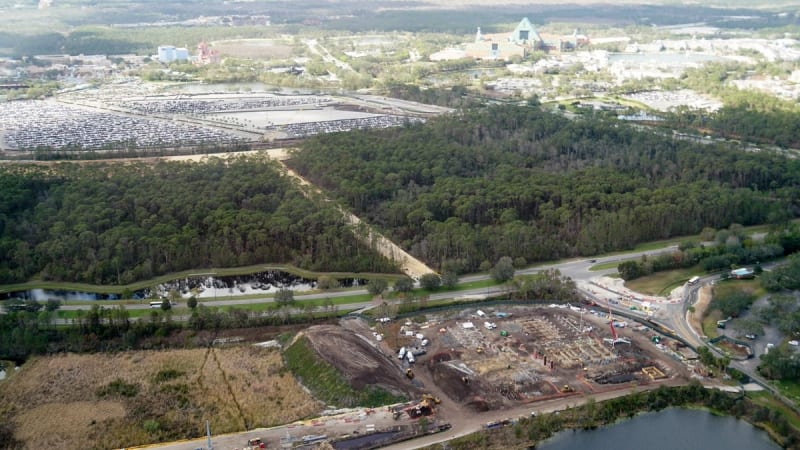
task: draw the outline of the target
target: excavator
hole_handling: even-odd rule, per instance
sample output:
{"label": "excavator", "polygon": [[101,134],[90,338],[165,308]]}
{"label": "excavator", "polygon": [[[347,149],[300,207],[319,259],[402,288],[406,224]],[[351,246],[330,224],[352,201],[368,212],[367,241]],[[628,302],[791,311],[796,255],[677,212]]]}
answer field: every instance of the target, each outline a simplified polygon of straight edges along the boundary
{"label": "excavator", "polygon": [[405,373],[406,377],[410,380],[413,380],[415,376],[414,371],[413,373],[412,369],[408,368]]}
{"label": "excavator", "polygon": [[435,410],[435,405],[440,404],[441,400],[439,397],[428,394],[423,394],[422,398],[418,403],[399,410],[395,410],[393,414],[395,420],[399,419],[404,413],[408,414],[410,418],[416,418],[433,414]]}

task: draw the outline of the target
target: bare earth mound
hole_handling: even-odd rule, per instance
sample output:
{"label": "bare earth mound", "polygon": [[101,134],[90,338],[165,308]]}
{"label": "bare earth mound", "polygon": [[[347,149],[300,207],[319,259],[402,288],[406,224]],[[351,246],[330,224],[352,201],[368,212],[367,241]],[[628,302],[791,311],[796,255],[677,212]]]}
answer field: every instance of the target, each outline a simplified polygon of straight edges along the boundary
{"label": "bare earth mound", "polygon": [[14,425],[16,439],[25,443],[26,448],[88,449],[126,447],[160,441],[203,436],[206,418],[215,434],[291,422],[314,413],[320,407],[284,369],[278,350],[243,346],[227,348],[127,352],[115,354],[77,355],[73,354],[33,359],[11,378],[0,384],[0,420]]}
{"label": "bare earth mound", "polygon": [[368,385],[380,387],[390,392],[409,394],[412,387],[391,359],[385,354],[362,336],[339,326],[325,325],[311,327],[304,332],[318,355],[344,375],[355,389],[362,389]]}

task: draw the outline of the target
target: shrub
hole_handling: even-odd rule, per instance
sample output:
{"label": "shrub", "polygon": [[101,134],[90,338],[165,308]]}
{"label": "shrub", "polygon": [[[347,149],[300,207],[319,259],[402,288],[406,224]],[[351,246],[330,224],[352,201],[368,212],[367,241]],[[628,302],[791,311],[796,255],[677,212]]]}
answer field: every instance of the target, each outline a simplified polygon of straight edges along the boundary
{"label": "shrub", "polygon": [[170,381],[178,378],[186,374],[185,372],[173,369],[163,369],[156,374],[154,378],[154,383],[160,383]]}
{"label": "shrub", "polygon": [[105,386],[100,388],[96,391],[96,395],[99,397],[118,396],[131,398],[136,396],[139,391],[139,387],[137,384],[129,383],[119,378],[118,378]]}
{"label": "shrub", "polygon": [[427,273],[429,274],[422,275],[420,279],[420,283],[421,287],[427,290],[435,290],[439,288],[441,284],[441,278],[437,274],[431,273]]}

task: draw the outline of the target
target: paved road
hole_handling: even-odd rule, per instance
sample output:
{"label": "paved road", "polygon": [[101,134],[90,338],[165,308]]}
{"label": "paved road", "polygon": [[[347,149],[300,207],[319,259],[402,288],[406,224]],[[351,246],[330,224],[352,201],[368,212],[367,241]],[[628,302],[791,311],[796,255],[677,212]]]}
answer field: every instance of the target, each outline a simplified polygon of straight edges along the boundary
{"label": "paved road", "polygon": [[[660,249],[634,252],[592,259],[577,259],[534,266],[519,270],[515,274],[531,274],[550,269],[558,269],[563,275],[571,277],[574,281],[585,281],[604,274],[615,273],[616,269],[610,269],[599,271],[590,271],[589,268],[597,264],[620,261],[640,257],[644,255],[653,255],[673,250],[677,246],[670,246]],[[456,292],[443,292],[430,295],[431,300],[449,299],[462,297],[469,298],[488,296],[507,292],[508,288],[503,286],[492,286],[465,290]],[[274,302],[274,298],[265,296],[238,299],[229,297],[221,300],[203,300],[202,304],[206,306],[225,306],[248,305]],[[309,294],[295,294],[296,301],[315,300],[328,298],[332,299],[356,295],[363,295],[368,293],[366,289],[353,289],[355,290],[318,292]],[[487,280],[491,277],[486,274],[467,275],[459,279],[461,283]],[[125,308],[135,310],[150,309],[149,302],[143,302],[139,304],[123,304]],[[66,303],[61,306],[61,310],[68,310],[90,309],[89,305],[78,305]],[[380,304],[375,302],[363,302],[365,303],[346,304],[347,308],[360,309]],[[180,302],[176,309],[178,314],[186,305]]]}

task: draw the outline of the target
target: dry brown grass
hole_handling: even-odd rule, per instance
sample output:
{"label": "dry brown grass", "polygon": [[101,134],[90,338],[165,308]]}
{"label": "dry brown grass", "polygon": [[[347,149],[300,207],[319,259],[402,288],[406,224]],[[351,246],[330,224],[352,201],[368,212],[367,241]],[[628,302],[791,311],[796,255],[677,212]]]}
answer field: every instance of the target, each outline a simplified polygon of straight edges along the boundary
{"label": "dry brown grass", "polygon": [[212,44],[213,49],[218,51],[221,55],[241,58],[260,59],[285,59],[292,56],[293,50],[291,46],[279,41],[264,39],[243,39],[239,40],[217,41]]}
{"label": "dry brown grass", "polygon": [[[209,419],[215,434],[294,421],[318,411],[319,406],[284,369],[279,351],[248,346],[226,348],[131,352],[93,355],[65,355],[37,358],[28,362],[14,378],[0,384],[0,420],[9,420],[15,424],[17,438],[24,441],[29,448],[81,449],[122,447],[171,439],[202,436],[205,419]],[[110,395],[100,398],[97,391],[118,379],[136,386],[139,392],[133,397]],[[156,381],[157,374],[166,370],[176,370],[172,379]],[[159,429],[146,431],[144,425],[147,420],[157,420]]]}
{"label": "dry brown grass", "polygon": [[40,405],[36,407],[22,410],[14,419],[17,439],[27,443],[30,448],[34,445],[39,448],[93,448],[96,444],[92,438],[92,429],[96,424],[106,420],[120,419],[125,417],[125,407],[121,402],[113,401],[87,401],[64,403],[56,402]]}

